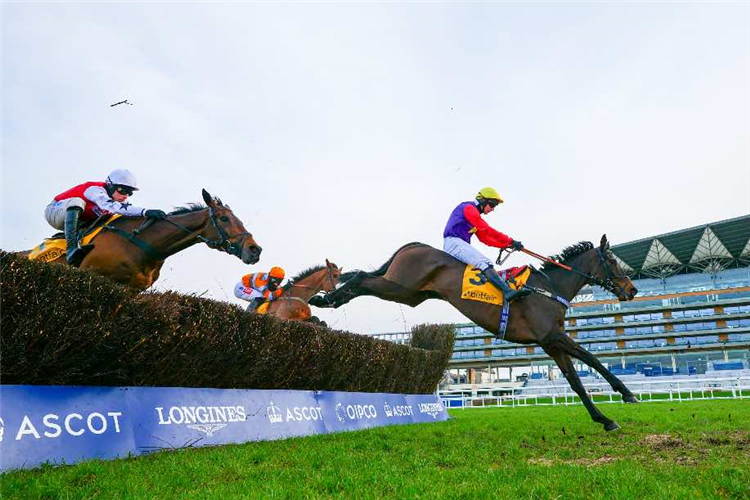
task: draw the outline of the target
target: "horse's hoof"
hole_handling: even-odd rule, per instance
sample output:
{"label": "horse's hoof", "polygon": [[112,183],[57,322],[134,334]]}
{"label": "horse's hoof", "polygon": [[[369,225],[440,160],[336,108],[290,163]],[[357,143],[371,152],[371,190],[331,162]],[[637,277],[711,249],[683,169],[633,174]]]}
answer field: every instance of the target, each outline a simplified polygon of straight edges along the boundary
{"label": "horse's hoof", "polygon": [[623,401],[626,403],[637,404],[641,402],[634,396],[635,395],[629,394],[631,395],[623,396]]}
{"label": "horse's hoof", "polygon": [[610,431],[614,431],[620,429],[620,427],[616,422],[612,421],[609,422],[604,424],[605,431],[610,432]]}

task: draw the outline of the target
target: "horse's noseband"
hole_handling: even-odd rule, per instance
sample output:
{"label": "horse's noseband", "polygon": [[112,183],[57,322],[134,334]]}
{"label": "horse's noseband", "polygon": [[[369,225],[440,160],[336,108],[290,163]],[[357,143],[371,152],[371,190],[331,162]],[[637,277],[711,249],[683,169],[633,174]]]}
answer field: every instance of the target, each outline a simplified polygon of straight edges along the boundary
{"label": "horse's noseband", "polygon": [[[216,220],[216,216],[213,208],[209,208],[209,217],[215,230],[219,236],[219,240],[212,240],[205,238],[201,238],[209,247],[223,251],[231,255],[241,257],[242,249],[242,240],[239,238],[252,236],[247,231],[230,237],[226,233],[221,227]],[[235,240],[234,244],[231,240]]]}
{"label": "horse's noseband", "polygon": [[624,297],[628,295],[624,288],[619,285],[615,282],[615,279],[624,279],[628,277],[625,275],[619,276],[615,275],[606,259],[605,258],[601,248],[597,248],[597,252],[601,267],[604,269],[607,278],[603,280],[597,277],[592,276],[588,277],[590,282],[599,286],[612,293],[617,296],[620,296],[620,291]]}

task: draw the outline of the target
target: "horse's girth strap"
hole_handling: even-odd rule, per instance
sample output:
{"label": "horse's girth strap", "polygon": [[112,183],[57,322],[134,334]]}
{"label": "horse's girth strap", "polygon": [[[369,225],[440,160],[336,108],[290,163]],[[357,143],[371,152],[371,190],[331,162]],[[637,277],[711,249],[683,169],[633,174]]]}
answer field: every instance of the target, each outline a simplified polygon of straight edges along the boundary
{"label": "horse's girth strap", "polygon": [[123,237],[136,246],[152,259],[157,260],[163,260],[166,258],[156,248],[137,237],[131,232],[126,231],[116,227],[107,225],[103,229],[113,232]]}

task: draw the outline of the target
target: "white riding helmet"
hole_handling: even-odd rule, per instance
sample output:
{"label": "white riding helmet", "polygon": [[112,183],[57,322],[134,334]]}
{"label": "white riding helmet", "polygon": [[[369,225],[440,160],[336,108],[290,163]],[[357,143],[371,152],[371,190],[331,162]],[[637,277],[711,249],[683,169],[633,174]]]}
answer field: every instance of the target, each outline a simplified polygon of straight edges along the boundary
{"label": "white riding helmet", "polygon": [[127,169],[116,169],[111,172],[107,178],[106,182],[113,185],[120,185],[129,187],[134,190],[138,190],[135,176]]}

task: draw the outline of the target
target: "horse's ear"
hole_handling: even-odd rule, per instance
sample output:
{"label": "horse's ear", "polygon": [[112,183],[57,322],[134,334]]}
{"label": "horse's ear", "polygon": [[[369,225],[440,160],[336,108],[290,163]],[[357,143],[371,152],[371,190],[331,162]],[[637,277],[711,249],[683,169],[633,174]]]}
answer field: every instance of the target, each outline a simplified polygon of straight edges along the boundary
{"label": "horse's ear", "polygon": [[600,243],[600,247],[602,250],[606,250],[609,249],[609,242],[608,242],[606,234],[603,234]]}
{"label": "horse's ear", "polygon": [[214,205],[214,201],[211,195],[204,189],[202,189],[202,194],[204,202],[209,206],[213,206]]}
{"label": "horse's ear", "polygon": [[218,205],[223,207],[224,205],[220,198],[216,197],[215,200],[216,201]]}
{"label": "horse's ear", "polygon": [[327,258],[325,259],[326,265],[326,267],[329,267],[330,269],[331,265],[331,264]]}

